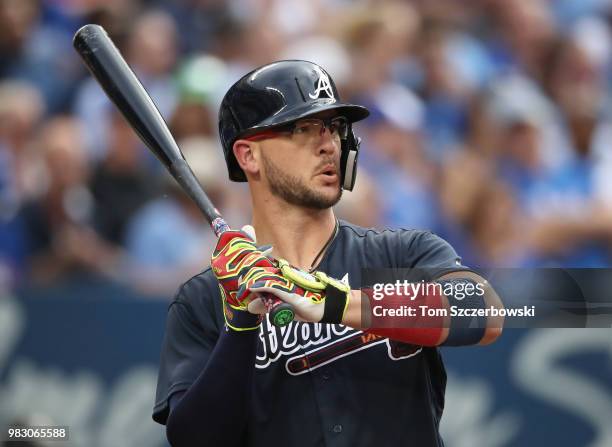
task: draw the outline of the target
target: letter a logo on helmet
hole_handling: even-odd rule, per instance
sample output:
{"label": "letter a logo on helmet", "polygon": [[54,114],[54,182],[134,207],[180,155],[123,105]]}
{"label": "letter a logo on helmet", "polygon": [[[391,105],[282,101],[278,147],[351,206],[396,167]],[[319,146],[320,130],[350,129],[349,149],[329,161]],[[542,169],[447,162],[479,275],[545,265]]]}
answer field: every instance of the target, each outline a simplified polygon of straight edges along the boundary
{"label": "letter a logo on helmet", "polygon": [[319,98],[320,94],[324,91],[326,93],[328,98],[335,100],[333,90],[328,75],[322,71],[317,65],[313,67],[318,74],[319,77],[316,85],[316,89],[313,93],[309,94],[310,99],[315,99]]}

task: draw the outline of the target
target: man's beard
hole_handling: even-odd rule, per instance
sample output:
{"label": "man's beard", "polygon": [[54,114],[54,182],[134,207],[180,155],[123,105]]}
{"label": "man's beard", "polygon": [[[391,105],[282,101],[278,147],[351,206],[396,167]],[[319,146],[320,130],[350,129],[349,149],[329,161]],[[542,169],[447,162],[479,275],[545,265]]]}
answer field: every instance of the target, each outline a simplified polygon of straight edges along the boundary
{"label": "man's beard", "polygon": [[274,165],[272,161],[262,153],[262,160],[266,173],[272,194],[294,205],[312,209],[326,209],[331,207],[338,203],[342,195],[342,190],[339,186],[337,194],[331,197],[321,194],[311,188],[298,178],[290,175]]}

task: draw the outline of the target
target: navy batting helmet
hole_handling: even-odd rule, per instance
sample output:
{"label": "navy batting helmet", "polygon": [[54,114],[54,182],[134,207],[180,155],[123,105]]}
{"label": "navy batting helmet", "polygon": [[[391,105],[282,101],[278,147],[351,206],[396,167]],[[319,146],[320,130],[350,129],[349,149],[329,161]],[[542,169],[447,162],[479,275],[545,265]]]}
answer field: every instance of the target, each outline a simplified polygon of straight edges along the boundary
{"label": "navy batting helmet", "polygon": [[261,131],[284,125],[323,111],[334,110],[349,120],[348,136],[341,143],[341,171],[343,188],[349,190],[353,188],[355,179],[359,140],[353,133],[350,123],[365,119],[370,112],[362,106],[340,102],[337,90],[333,81],[327,72],[320,66],[312,62],[297,60],[289,60],[271,63],[246,74],[229,89],[222,101],[219,114],[219,131],[230,179],[238,182],[247,180],[233,153],[233,145],[236,140]]}

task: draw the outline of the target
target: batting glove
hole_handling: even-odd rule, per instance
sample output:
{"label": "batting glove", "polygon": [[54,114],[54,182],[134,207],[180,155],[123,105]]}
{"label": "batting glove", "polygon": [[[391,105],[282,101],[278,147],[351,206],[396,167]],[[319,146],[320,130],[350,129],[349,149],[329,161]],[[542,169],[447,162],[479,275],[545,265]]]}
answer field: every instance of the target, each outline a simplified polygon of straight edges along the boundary
{"label": "batting glove", "polygon": [[254,267],[274,267],[273,261],[267,255],[271,248],[266,249],[258,248],[255,243],[255,239],[244,231],[227,231],[221,235],[212,256],[211,265],[214,274],[218,281],[223,302],[224,314],[227,327],[235,331],[254,330],[258,329],[262,319],[262,315],[255,315],[248,312],[249,295],[238,297],[239,277],[249,272]]}
{"label": "batting glove", "polygon": [[303,321],[329,323],[333,324],[341,323],[349,303],[350,295],[350,286],[338,280],[331,278],[322,272],[309,273],[291,266],[286,260],[278,259],[278,267],[261,267],[251,269],[240,281],[239,297],[243,300],[249,302],[248,309],[250,313],[265,313],[266,309],[262,301],[256,297],[258,293],[269,293],[292,305],[296,312],[297,319]]}

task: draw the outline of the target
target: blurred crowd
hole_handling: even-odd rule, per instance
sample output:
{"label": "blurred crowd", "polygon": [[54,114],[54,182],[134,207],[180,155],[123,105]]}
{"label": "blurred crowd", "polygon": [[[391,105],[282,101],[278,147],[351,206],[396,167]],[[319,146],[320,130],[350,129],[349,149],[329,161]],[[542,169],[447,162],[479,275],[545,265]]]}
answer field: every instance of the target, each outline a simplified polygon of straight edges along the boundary
{"label": "blurred crowd", "polygon": [[610,265],[612,234],[612,119],[609,94],[612,81],[612,3],[608,0],[309,0],[0,0],[0,283],[11,288],[26,284],[51,284],[85,274],[106,278],[147,293],[165,295],[208,264],[214,238],[199,212],[147,150],[86,71],[72,47],[73,33],[86,22],[103,24],[154,99],[206,191],[230,223],[236,227],[250,221],[250,204],[246,185],[229,183],[217,135],[217,109],[227,88],[251,68],[280,59],[306,59],[322,64],[337,82],[342,99],[366,105],[373,113],[355,128],[362,141],[356,190],[345,194],[337,209],[338,216],[364,226],[430,229],[452,243],[467,265],[519,267],[544,266],[601,267]]}

